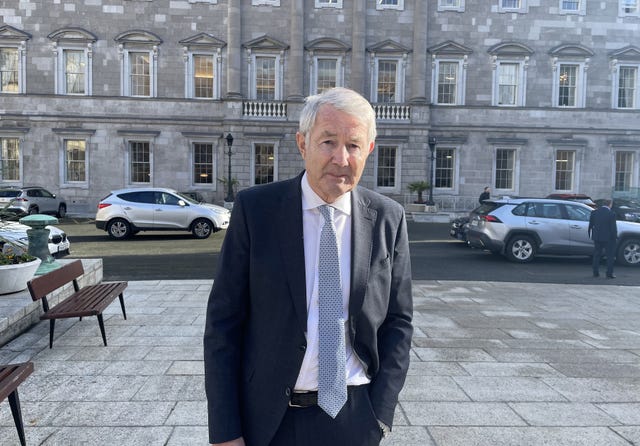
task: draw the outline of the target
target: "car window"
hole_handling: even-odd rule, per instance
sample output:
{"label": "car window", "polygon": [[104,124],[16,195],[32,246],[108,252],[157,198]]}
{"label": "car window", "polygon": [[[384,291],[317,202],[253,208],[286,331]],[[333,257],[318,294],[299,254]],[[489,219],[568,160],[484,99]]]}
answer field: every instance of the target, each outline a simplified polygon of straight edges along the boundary
{"label": "car window", "polygon": [[512,210],[512,214],[519,216],[523,216],[527,215],[527,203],[521,203]]}
{"label": "car window", "polygon": [[559,204],[555,203],[547,203],[537,202],[535,203],[529,203],[527,208],[526,215],[530,217],[546,218],[553,219],[562,219],[562,212]]}
{"label": "car window", "polygon": [[473,214],[482,215],[487,215],[491,212],[501,206],[496,203],[492,202],[484,202],[484,203],[472,211]]}
{"label": "car window", "polygon": [[40,191],[41,196],[47,198],[53,198],[53,194],[46,190],[42,189]]}
{"label": "car window", "polygon": [[124,193],[117,196],[125,201],[134,202],[152,204],[156,204],[155,197],[155,193],[151,191],[137,191],[133,192]]}
{"label": "car window", "polygon": [[569,220],[585,221],[589,221],[591,210],[578,206],[569,205],[565,205],[565,209],[567,210]]}
{"label": "car window", "polygon": [[156,197],[158,205],[159,204],[171,205],[175,205],[177,206],[180,199],[180,198],[177,197],[171,194],[164,192],[156,192]]}
{"label": "car window", "polygon": [[39,191],[34,189],[35,190],[28,190],[27,192],[27,196],[32,197],[39,197],[40,195]]}
{"label": "car window", "polygon": [[7,198],[11,198],[18,197],[20,193],[20,191],[18,190],[0,190],[0,197]]}

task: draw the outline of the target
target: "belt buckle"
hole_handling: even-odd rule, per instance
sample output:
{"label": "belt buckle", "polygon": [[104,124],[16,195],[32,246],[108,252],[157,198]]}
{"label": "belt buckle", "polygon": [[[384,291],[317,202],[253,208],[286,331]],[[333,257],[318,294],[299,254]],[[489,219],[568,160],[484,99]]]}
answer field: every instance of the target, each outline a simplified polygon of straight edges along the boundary
{"label": "belt buckle", "polygon": [[296,392],[292,392],[292,394],[288,404],[289,407],[300,408],[304,408],[308,406],[298,404],[294,404],[292,401],[293,396],[297,394],[303,394],[312,393],[309,391],[298,391]]}

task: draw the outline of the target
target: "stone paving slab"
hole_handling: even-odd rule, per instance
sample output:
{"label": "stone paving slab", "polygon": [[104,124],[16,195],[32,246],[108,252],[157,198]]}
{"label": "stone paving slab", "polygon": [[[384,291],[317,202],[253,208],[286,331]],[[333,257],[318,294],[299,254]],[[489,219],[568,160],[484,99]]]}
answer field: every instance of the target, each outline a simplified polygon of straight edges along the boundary
{"label": "stone paving slab", "polygon": [[[415,332],[409,372],[396,412],[394,432],[381,446],[627,446],[640,444],[640,288],[605,285],[590,286],[452,281],[415,281]],[[32,446],[118,445],[205,445],[207,435],[202,350],[204,315],[211,281],[131,281],[125,295],[128,319],[123,320],[118,304],[110,306],[104,316],[109,347],[103,347],[96,319],[58,321],[54,349],[48,349],[48,323],[40,323],[0,348],[0,362],[7,363],[33,360],[36,371],[19,387],[28,444]],[[0,404],[0,445],[19,445],[7,401]]]}

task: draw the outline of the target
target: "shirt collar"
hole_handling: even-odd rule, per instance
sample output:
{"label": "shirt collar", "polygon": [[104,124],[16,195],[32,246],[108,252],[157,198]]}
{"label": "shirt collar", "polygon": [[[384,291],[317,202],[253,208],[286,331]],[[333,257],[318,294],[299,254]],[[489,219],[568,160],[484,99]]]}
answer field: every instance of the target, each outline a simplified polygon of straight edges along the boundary
{"label": "shirt collar", "polygon": [[[302,194],[302,209],[305,210],[315,209],[322,205],[328,204],[317,195],[310,186],[306,171],[303,175],[301,182]],[[351,215],[351,192],[347,192],[340,197],[334,202],[329,205],[349,216]]]}

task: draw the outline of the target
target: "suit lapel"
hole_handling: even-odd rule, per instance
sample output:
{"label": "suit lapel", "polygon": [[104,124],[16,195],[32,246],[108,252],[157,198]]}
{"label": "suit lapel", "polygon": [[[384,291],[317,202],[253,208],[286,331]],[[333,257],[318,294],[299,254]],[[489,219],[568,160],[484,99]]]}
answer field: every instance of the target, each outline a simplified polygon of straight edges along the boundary
{"label": "suit lapel", "polygon": [[279,218],[278,229],[278,244],[284,269],[284,273],[288,283],[293,305],[302,331],[306,333],[307,321],[306,288],[302,211],[300,175],[290,182],[288,190],[282,195],[278,213]]}
{"label": "suit lapel", "polygon": [[349,308],[349,312],[350,316],[354,316],[359,313],[363,303],[369,274],[372,251],[372,235],[374,226],[377,216],[377,211],[373,209],[369,208],[369,201],[358,192],[358,187],[352,191],[352,231],[351,278]]}

